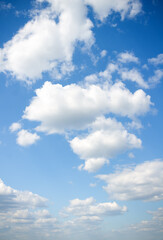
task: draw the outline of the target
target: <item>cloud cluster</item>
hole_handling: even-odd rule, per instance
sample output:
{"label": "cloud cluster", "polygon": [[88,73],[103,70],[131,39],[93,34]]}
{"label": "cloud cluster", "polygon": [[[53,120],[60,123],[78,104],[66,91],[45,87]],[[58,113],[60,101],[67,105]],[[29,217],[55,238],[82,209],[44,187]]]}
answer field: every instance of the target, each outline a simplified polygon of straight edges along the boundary
{"label": "cloud cluster", "polygon": [[[73,150],[81,159],[85,160],[85,165],[81,165],[78,169],[84,169],[91,172],[95,171],[102,167],[105,163],[109,163],[109,159],[114,157],[118,154],[125,152],[133,148],[141,148],[141,140],[137,138],[134,134],[129,133],[123,126],[122,124],[115,119],[105,118],[105,115],[110,114],[129,118],[134,122],[140,125],[138,117],[145,114],[150,111],[152,103],[149,96],[141,89],[137,90],[132,93],[120,80],[113,84],[104,81],[102,84],[91,83],[87,84],[90,79],[85,79],[84,84],[72,84],[63,86],[60,84],[53,84],[50,82],[45,82],[43,86],[36,90],[36,96],[33,97],[30,103],[26,108],[24,112],[23,119],[39,122],[39,124],[35,130],[43,132],[47,134],[53,134],[57,133],[62,134],[69,133],[69,131],[80,130],[88,130],[88,133],[82,136],[76,133],[76,137],[69,141],[70,145]],[[18,142],[19,136],[22,131],[25,135],[30,135],[30,140],[34,143],[39,137],[36,133],[32,135],[30,133],[26,134],[25,130],[23,130],[18,133],[17,143],[27,145],[27,142],[23,134],[23,141]],[[107,79],[108,75],[116,70],[116,65],[110,63],[106,71],[98,74]],[[95,76],[91,76],[93,80]],[[111,71],[108,74],[107,71]]]}
{"label": "cloud cluster", "polygon": [[[43,73],[48,72],[55,78],[61,78],[64,74],[68,73],[74,69],[72,61],[74,50],[78,43],[79,42],[83,43],[86,47],[90,48],[94,42],[94,38],[92,30],[93,24],[87,15],[87,5],[93,6],[94,11],[99,15],[101,20],[113,11],[121,13],[121,17],[123,20],[126,16],[133,17],[141,11],[141,3],[137,0],[133,0],[113,1],[115,2],[103,0],[99,2],[90,0],[47,0],[49,1],[41,0],[36,0],[35,3],[42,3],[49,2],[48,6],[44,8],[33,10],[32,19],[27,22],[13,37],[13,38],[4,44],[3,48],[0,49],[0,71],[5,73],[9,72],[12,76],[21,81],[25,81],[26,83],[30,84],[41,78]],[[105,52],[103,52],[104,56]]]}
{"label": "cloud cluster", "polygon": [[116,156],[116,155],[124,152],[130,149],[135,148],[141,148],[141,140],[139,139],[133,134],[128,133],[121,123],[116,121],[115,119],[100,117],[92,124],[92,130],[89,134],[84,137],[76,137],[70,141],[70,145],[74,152],[79,155],[81,159],[85,160],[85,165],[80,167],[90,172],[96,171],[100,168],[106,163],[109,161],[107,160]]}
{"label": "cloud cluster", "polygon": [[114,199],[127,201],[128,200],[138,200],[155,201],[162,200],[163,198],[163,184],[162,186],[163,178],[163,162],[159,160],[154,160],[156,161],[147,162],[137,165],[134,169],[127,167],[129,168],[124,168],[123,170],[116,173],[105,175],[99,175],[96,177],[104,181],[108,184],[104,188],[110,196]]}
{"label": "cloud cluster", "polygon": [[[0,70],[4,72],[9,72],[19,80],[22,80],[30,83],[42,77],[42,72],[52,72],[59,64],[71,62],[75,44],[79,41],[84,42],[87,46],[93,44],[93,34],[91,30],[92,26],[93,26],[91,22],[87,17],[87,10],[82,1],[80,0],[67,0],[69,1],[62,0],[58,1],[57,0],[48,2],[52,5],[46,9],[41,10],[40,13],[35,16],[21,28],[11,40],[5,43],[3,49],[0,49],[0,55],[1,65]],[[57,23],[57,18],[59,19]]]}
{"label": "cloud cluster", "polygon": [[66,238],[71,239],[73,231],[77,231],[79,230],[85,232],[90,230],[96,229],[99,224],[103,219],[103,217],[107,216],[124,214],[127,210],[126,206],[120,207],[116,202],[112,202],[96,203],[96,200],[92,197],[88,198],[84,200],[76,199],[71,200],[69,206],[64,208],[60,214],[65,217],[60,222],[58,218],[53,217],[46,208],[47,201],[48,200],[38,195],[27,191],[22,191],[16,190],[10,187],[5,185],[1,179],[0,181],[0,224],[1,238],[4,239],[9,238],[13,238],[18,240],[23,239],[55,239],[64,239]]}
{"label": "cloud cluster", "polygon": [[[117,53],[117,57],[116,61],[110,61],[105,70],[98,73],[92,74],[85,77],[85,80],[87,84],[98,83],[102,84],[105,80],[106,81],[112,84],[115,80],[115,77],[121,81],[127,81],[125,80],[131,81],[137,84],[137,87],[140,87],[146,89],[150,88],[152,80],[153,81],[157,82],[162,78],[161,71],[162,70],[157,70],[155,71],[155,75],[152,77],[155,79],[150,79],[147,81],[144,80],[143,75],[139,69],[130,65],[129,64],[126,68],[126,64],[130,63],[134,64],[134,65],[139,63],[139,59],[135,56],[133,52],[126,51],[118,54]],[[118,78],[117,77],[118,74]]]}
{"label": "cloud cluster", "polygon": [[[20,239],[26,239],[30,237],[30,239],[38,238],[47,239],[48,233],[53,230],[57,229],[57,222],[56,218],[52,217],[52,216],[46,208],[47,203],[47,199],[44,198],[38,195],[28,191],[22,191],[16,190],[10,187],[5,185],[1,179],[0,181],[0,229],[4,229],[1,232],[1,238],[6,240],[6,236],[10,238]],[[40,232],[41,229],[41,234]]]}

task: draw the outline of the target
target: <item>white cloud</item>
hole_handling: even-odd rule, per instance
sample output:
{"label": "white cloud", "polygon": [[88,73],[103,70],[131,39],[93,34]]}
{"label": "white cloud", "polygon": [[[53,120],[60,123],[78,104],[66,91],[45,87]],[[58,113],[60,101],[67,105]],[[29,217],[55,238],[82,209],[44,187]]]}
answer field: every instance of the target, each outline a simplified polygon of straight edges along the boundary
{"label": "white cloud", "polygon": [[92,125],[92,132],[84,137],[76,137],[70,141],[70,145],[74,152],[79,155],[81,159],[85,160],[85,164],[82,168],[90,172],[96,171],[100,168],[106,163],[107,163],[107,159],[113,158],[118,154],[122,153],[130,149],[135,148],[141,148],[141,140],[139,139],[133,134],[128,133],[121,123],[116,121],[115,119],[100,117]]}
{"label": "white cloud", "polygon": [[123,63],[129,63],[130,62],[139,63],[139,59],[131,52],[129,52],[125,51],[127,52],[123,52],[119,54],[118,55],[118,61],[122,62]]}
{"label": "white cloud", "polygon": [[35,133],[31,133],[26,130],[22,129],[22,130],[18,132],[17,137],[17,143],[21,146],[25,146],[23,147],[28,146],[34,144],[36,141],[40,139],[40,137]]}
{"label": "white cloud", "polygon": [[25,110],[23,118],[33,121],[40,121],[41,125],[36,130],[43,131],[49,133],[64,132],[65,130],[78,129],[85,128],[90,123],[99,115],[106,111],[107,107],[107,92],[98,86],[92,85],[87,88],[83,88],[75,84],[68,85],[63,87],[62,85],[58,84],[53,84],[49,82],[46,82],[41,89],[36,89],[36,94],[37,96],[33,98],[31,103]]}
{"label": "white cloud", "polygon": [[118,12],[120,14],[121,18],[121,20],[123,20],[127,17],[129,18],[133,18],[138,14],[141,12],[142,5],[141,4],[139,0],[120,0],[122,1],[117,0],[111,1],[113,0],[100,0],[102,1],[96,0],[85,0],[86,4],[90,5],[93,9],[99,19],[102,21],[109,15],[110,15],[114,12]]}
{"label": "white cloud", "polygon": [[163,178],[163,162],[158,160],[154,160],[156,161],[146,162],[138,165],[133,169],[128,167],[128,168],[123,169],[123,171],[111,174],[105,175],[98,175],[97,178],[98,178],[105,181],[108,185],[103,188],[107,191],[107,192],[113,199],[122,200],[138,200],[155,201],[163,199],[163,184],[162,186]]}
{"label": "white cloud", "polygon": [[102,50],[100,54],[102,58],[106,56],[107,55],[107,51],[106,50]]}
{"label": "white cloud", "polygon": [[[42,77],[42,73],[47,71],[54,72],[59,63],[61,66],[61,74],[64,74],[62,63],[70,64],[74,50],[75,45],[77,41],[81,41],[85,43],[85,45],[90,46],[94,41],[91,29],[93,25],[91,21],[87,17],[87,10],[82,0],[67,0],[69,1],[61,0],[57,0],[53,1],[49,1],[52,5],[46,9],[44,9],[37,14],[33,19],[26,23],[11,40],[5,43],[3,48],[0,51],[0,58],[1,64],[0,71],[5,72],[9,72],[19,80],[31,83]],[[57,16],[59,18],[59,22],[55,21]]]}
{"label": "white cloud", "polygon": [[100,77],[108,81],[112,79],[112,74],[118,70],[118,65],[114,63],[109,63],[105,71],[101,72],[99,72],[99,77]]}
{"label": "white cloud", "polygon": [[156,71],[155,69],[154,75],[148,79],[149,83],[150,86],[153,87],[158,84],[163,77],[163,70],[161,69],[157,69]]}
{"label": "white cloud", "polygon": [[[96,1],[98,0],[46,0],[36,0],[35,3],[43,3],[48,2],[49,4],[46,8],[44,7],[39,9],[33,9],[30,20],[13,36],[13,38],[4,44],[3,48],[0,49],[0,72],[9,73],[19,81],[24,81],[29,84],[30,84],[41,78],[43,73],[49,72],[53,78],[61,79],[62,76],[74,70],[74,67],[72,61],[74,50],[78,43],[79,42],[83,42],[86,48],[90,48],[94,42],[94,38],[92,30],[93,24],[87,15],[87,4],[93,7],[99,18],[102,20],[109,14],[116,12],[120,13],[122,20],[126,17],[133,18],[141,11],[141,3],[137,0],[125,0],[121,1],[117,0],[113,1],[109,0]],[[106,50],[101,51],[101,57],[106,56]],[[4,6],[12,6],[9,4]]]}
{"label": "white cloud", "polygon": [[20,127],[22,127],[20,123],[16,122],[14,123],[12,123],[12,124],[9,128],[10,131],[13,132],[17,131],[18,130],[22,128]]}
{"label": "white cloud", "polygon": [[92,197],[91,197],[84,200],[76,199],[74,199],[70,201],[70,205],[64,209],[64,211],[70,214],[70,213],[76,216],[96,216],[96,217],[108,215],[112,215],[121,214],[127,211],[127,210],[126,206],[120,207],[116,202],[112,202],[96,203],[95,199]]}
{"label": "white cloud", "polygon": [[163,64],[163,54],[158,54],[156,58],[154,58],[148,59],[148,62],[155,65]]}
{"label": "white cloud", "polygon": [[123,116],[128,116],[129,118],[133,118],[140,115],[143,115],[150,110],[150,105],[152,104],[150,100],[150,96],[149,95],[147,96],[144,91],[140,89],[132,93],[126,88],[122,82],[118,82],[111,86],[111,87],[108,92],[109,98],[109,102],[108,100],[109,105],[109,109],[111,113],[117,114]]}
{"label": "white cloud", "polygon": [[99,116],[106,113],[113,113],[118,115],[125,116],[132,118],[147,113],[150,109],[151,104],[150,97],[151,96],[147,96],[143,90],[138,90],[132,93],[120,82],[117,83],[112,86],[104,87],[96,85],[91,85],[84,87],[74,84],[63,86],[59,84],[53,84],[49,82],[45,82],[42,88],[36,90],[36,96],[32,100],[29,106],[25,110],[23,118],[32,121],[37,121],[42,123],[37,128],[38,131],[42,131],[50,134],[53,133],[62,133],[67,130],[71,130],[87,128],[89,123],[91,123]]}
{"label": "white cloud", "polygon": [[129,80],[135,82],[141,87],[146,89],[149,88],[148,83],[144,81],[144,80],[141,74],[138,70],[133,68],[133,69],[130,70],[126,69],[120,69],[119,73],[120,73],[122,80]]}
{"label": "white cloud", "polygon": [[[99,157],[86,158],[84,159],[85,158],[80,157],[84,160],[85,160],[85,164],[80,165],[79,167],[81,168],[80,170],[84,169],[85,170],[89,172],[95,172],[101,168],[105,164],[109,164],[109,160],[105,158]],[[71,146],[74,152],[80,156],[80,154],[81,153],[82,156],[82,149],[83,151],[86,150],[82,147],[81,146],[80,150],[79,149],[77,144],[79,144],[75,141],[77,141],[77,136],[72,143],[71,141]],[[79,151],[81,152],[79,153],[78,153]]]}
{"label": "white cloud", "polygon": [[11,210],[28,208],[45,207],[46,205],[47,199],[44,198],[38,195],[28,191],[19,191],[14,189],[10,187],[5,185],[3,181],[0,178],[0,212],[5,212]]}

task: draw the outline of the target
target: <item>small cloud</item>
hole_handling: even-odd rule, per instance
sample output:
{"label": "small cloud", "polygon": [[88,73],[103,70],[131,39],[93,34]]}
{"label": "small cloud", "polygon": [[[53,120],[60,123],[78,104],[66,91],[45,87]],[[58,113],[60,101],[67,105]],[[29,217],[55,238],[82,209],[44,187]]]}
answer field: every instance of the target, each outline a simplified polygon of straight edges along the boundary
{"label": "small cloud", "polygon": [[163,77],[163,69],[157,69],[156,71],[155,69],[154,75],[148,79],[150,87],[153,87],[158,84]]}
{"label": "small cloud", "polygon": [[131,158],[132,159],[136,157],[134,155],[131,151],[128,155],[130,159]]}
{"label": "small cloud", "polygon": [[159,56],[158,54],[156,58],[154,58],[148,59],[148,62],[154,65],[156,65],[163,64],[163,54],[159,54]]}
{"label": "small cloud", "polygon": [[6,3],[2,1],[1,3],[0,1],[0,10],[8,10],[14,7],[12,5],[11,3]]}
{"label": "small cloud", "polygon": [[127,52],[123,52],[118,55],[118,61],[122,63],[129,63],[130,62],[139,63],[139,59],[134,55],[134,53],[126,51]]}
{"label": "small cloud", "polygon": [[106,50],[102,50],[100,54],[102,59],[104,57],[107,55],[107,51]]}
{"label": "small cloud", "polygon": [[133,82],[135,82],[141,87],[147,89],[149,88],[148,83],[144,81],[142,74],[136,69],[134,68],[130,70],[126,69],[123,69],[119,71],[121,76],[123,80],[129,80]]}
{"label": "small cloud", "polygon": [[90,183],[90,185],[88,186],[92,187],[96,187],[96,183]]}
{"label": "small cloud", "polygon": [[38,140],[40,139],[40,135],[39,137],[36,133],[30,133],[29,131],[22,129],[22,130],[18,132],[17,143],[18,144],[21,146],[24,146],[25,147],[33,144]]}
{"label": "small cloud", "polygon": [[133,120],[132,122],[128,123],[128,127],[132,129],[139,129],[143,128],[143,127],[142,123],[138,120]]}
{"label": "small cloud", "polygon": [[9,128],[10,131],[13,132],[17,131],[18,130],[22,128],[20,127],[22,127],[20,123],[16,122],[12,123],[12,124]]}
{"label": "small cloud", "polygon": [[145,64],[141,67],[144,69],[148,70],[149,69],[147,64]]}
{"label": "small cloud", "polygon": [[83,169],[84,165],[85,164],[82,164],[78,166],[78,170],[81,171]]}

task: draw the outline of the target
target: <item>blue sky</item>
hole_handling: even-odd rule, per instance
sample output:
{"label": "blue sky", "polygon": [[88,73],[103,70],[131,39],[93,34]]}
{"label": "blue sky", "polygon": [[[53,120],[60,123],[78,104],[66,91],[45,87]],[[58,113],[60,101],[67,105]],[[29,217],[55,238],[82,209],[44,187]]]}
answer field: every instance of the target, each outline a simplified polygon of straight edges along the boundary
{"label": "blue sky", "polygon": [[162,240],[163,194],[163,169],[162,152],[163,132],[162,123],[163,115],[162,80],[163,76],[162,21],[163,3],[159,0],[151,1],[141,0],[100,0],[42,0],[24,1],[17,0],[13,1],[0,1],[0,107],[1,111],[0,130],[0,239],[5,240],[49,239],[64,240],[93,240],[120,240],[139,239],[148,240]]}

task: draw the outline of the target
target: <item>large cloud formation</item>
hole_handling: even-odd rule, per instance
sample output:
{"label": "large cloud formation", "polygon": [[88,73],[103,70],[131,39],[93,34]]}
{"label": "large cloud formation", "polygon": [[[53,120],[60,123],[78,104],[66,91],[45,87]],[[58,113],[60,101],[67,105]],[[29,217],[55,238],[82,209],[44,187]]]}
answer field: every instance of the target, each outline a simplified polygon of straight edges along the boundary
{"label": "large cloud formation", "polygon": [[45,82],[41,88],[36,90],[36,96],[32,98],[31,104],[25,108],[23,118],[32,121],[36,121],[40,123],[36,128],[37,131],[41,131],[48,134],[60,133],[66,133],[70,131],[91,129],[87,135],[81,137],[76,136],[73,140],[69,140],[71,147],[75,153],[79,155],[81,159],[85,160],[85,166],[81,165],[79,169],[84,169],[91,172],[95,171],[102,167],[111,158],[132,148],[141,148],[141,140],[137,138],[134,134],[129,133],[123,126],[122,124],[114,119],[103,117],[107,114],[113,114],[129,118],[135,121],[139,116],[143,115],[149,111],[152,104],[150,98],[143,90],[139,89],[133,93],[128,90],[122,82],[118,82],[112,85],[105,84],[101,85],[90,84],[82,85],[72,84],[64,86],[60,84],[53,84],[49,82]]}

